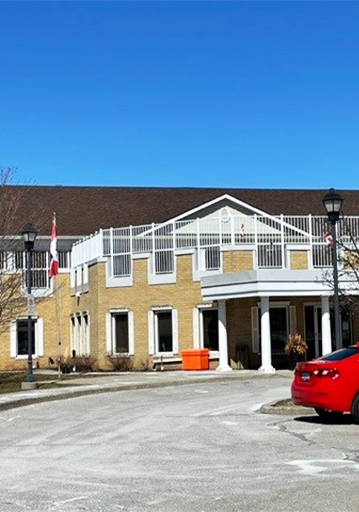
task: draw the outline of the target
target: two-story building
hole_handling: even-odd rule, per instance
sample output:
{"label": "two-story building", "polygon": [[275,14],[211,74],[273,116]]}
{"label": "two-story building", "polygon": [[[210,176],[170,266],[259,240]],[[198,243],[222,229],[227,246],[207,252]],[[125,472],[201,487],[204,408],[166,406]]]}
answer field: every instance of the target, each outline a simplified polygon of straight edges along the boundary
{"label": "two-story building", "polygon": [[[47,233],[43,227],[36,243],[33,269],[36,300],[34,360],[39,367],[47,367],[60,356],[91,355],[100,369],[110,369],[110,357],[129,357],[137,369],[152,367],[157,361],[175,366],[181,364],[181,351],[190,348],[210,348],[211,367],[224,371],[244,367],[269,372],[288,366],[284,348],[290,333],[298,329],[308,344],[308,359],[329,352],[335,347],[331,317],[332,287],[326,272],[332,268],[332,251],[323,237],[329,228],[321,201],[326,191],[310,190],[252,190],[61,187],[29,187],[21,219],[25,224],[36,206],[41,208],[41,220],[47,222]],[[14,369],[25,367],[27,334],[24,314],[12,319],[8,329],[1,336],[0,369]],[[342,239],[359,232],[359,191],[341,191],[346,217],[338,223],[338,237]],[[60,275],[56,278],[60,284],[56,293],[48,276],[48,244],[53,210],[57,213],[59,235]],[[349,307],[340,310],[344,345],[352,343],[359,335],[359,317]],[[3,275],[22,267],[24,259],[19,248],[11,268],[3,268]],[[346,293],[356,294],[356,282],[348,271]]]}

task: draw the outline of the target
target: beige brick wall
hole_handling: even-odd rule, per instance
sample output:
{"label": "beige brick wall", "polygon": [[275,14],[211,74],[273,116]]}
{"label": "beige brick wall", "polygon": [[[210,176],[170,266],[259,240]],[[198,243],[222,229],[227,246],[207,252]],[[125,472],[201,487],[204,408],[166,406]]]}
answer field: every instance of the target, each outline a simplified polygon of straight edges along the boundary
{"label": "beige brick wall", "polygon": [[[44,331],[44,356],[34,359],[34,363],[41,368],[47,368],[52,366],[49,363],[49,356],[54,360],[57,360],[60,348],[58,343],[59,337],[59,322],[60,324],[61,348],[62,354],[69,354],[70,329],[69,322],[70,307],[69,278],[69,274],[59,274],[56,278],[58,282],[58,293],[45,298],[35,298],[35,315],[43,319]],[[8,324],[0,336],[0,370],[17,370],[24,369],[28,366],[26,359],[19,359],[11,358],[10,353],[10,324]],[[24,298],[24,308],[18,317],[27,317],[27,306]],[[59,317],[59,310],[61,313]]]}
{"label": "beige brick wall", "polygon": [[[148,262],[146,258],[133,260],[133,286],[110,288],[106,288],[106,264],[102,262],[89,267],[89,291],[79,296],[70,296],[69,274],[60,274],[61,316],[61,355],[70,356],[70,314],[88,312],[90,320],[91,354],[96,358],[99,366],[104,369],[109,368],[106,353],[106,314],[113,308],[126,308],[134,312],[135,364],[137,368],[148,361],[148,312],[155,306],[170,306],[178,311],[179,337],[179,352],[184,349],[193,347],[193,308],[205,302],[201,295],[200,281],[193,282],[192,255],[177,256],[177,283],[148,285]],[[232,365],[236,367],[243,353],[240,349],[246,346],[250,367],[258,367],[259,358],[251,354],[252,335],[251,330],[251,307],[257,305],[259,298],[231,300],[227,302],[227,319],[229,343],[229,353]],[[36,315],[44,319],[44,356],[35,361],[43,368],[49,366],[49,357],[56,360],[59,354],[57,313],[59,304],[53,295],[45,299],[36,299]],[[223,252],[224,272],[235,272],[251,270],[253,266],[252,251]],[[26,360],[17,360],[10,357],[10,333],[9,329],[0,336],[0,369],[5,370],[26,368]],[[296,299],[283,297],[280,301],[287,301],[296,306],[297,327],[304,336],[304,302],[320,302],[320,298],[300,298]],[[303,268],[307,258],[306,251],[292,251],[292,268]],[[354,339],[359,340],[359,322],[356,318],[353,322]],[[23,315],[27,315],[25,301]]]}
{"label": "beige brick wall", "polygon": [[146,258],[133,260],[133,287],[106,288],[106,266],[104,262],[90,268],[89,276],[90,282],[90,292],[78,298],[72,298],[72,313],[88,310],[90,315],[91,335],[91,345],[92,353],[97,359],[100,368],[107,368],[108,364],[106,356],[106,314],[113,308],[127,308],[134,313],[135,356],[134,361],[137,367],[148,360],[148,311],[155,306],[170,306],[178,311],[179,337],[179,351],[193,347],[193,308],[204,302],[201,296],[200,282],[193,282],[192,255],[184,255],[177,258],[177,282],[173,284],[148,285],[148,262]]}
{"label": "beige brick wall", "polygon": [[304,270],[308,269],[308,251],[305,251],[294,250],[290,251],[290,268],[293,270]]}
{"label": "beige brick wall", "polygon": [[248,271],[253,270],[253,251],[224,251],[223,254],[223,269],[225,273],[238,272]]}

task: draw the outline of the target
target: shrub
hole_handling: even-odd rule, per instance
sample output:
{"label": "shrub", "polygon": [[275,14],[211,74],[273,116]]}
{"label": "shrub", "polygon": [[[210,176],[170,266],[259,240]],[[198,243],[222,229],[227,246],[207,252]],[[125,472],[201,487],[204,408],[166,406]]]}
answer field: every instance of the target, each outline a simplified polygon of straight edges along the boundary
{"label": "shrub", "polygon": [[116,355],[108,355],[108,360],[112,367],[114,371],[131,371],[133,368],[133,362],[129,357]]}
{"label": "shrub", "polygon": [[73,365],[76,369],[77,372],[90,372],[95,370],[96,368],[96,358],[95,358],[91,356],[75,356],[77,357],[73,358],[72,357]]}

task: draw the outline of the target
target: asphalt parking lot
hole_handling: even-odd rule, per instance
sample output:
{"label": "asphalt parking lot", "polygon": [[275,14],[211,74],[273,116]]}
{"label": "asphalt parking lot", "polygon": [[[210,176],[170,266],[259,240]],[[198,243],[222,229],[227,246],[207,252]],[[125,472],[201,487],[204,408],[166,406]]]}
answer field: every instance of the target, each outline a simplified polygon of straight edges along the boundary
{"label": "asphalt parking lot", "polygon": [[359,473],[358,428],[347,415],[339,424],[324,425],[316,415],[276,415],[259,413],[263,405],[289,397],[290,378],[286,375],[266,378],[204,380],[188,384],[117,391],[36,404],[0,412],[1,436],[0,486],[2,511],[127,511],[131,512],[302,511],[357,511],[359,507],[357,492]]}

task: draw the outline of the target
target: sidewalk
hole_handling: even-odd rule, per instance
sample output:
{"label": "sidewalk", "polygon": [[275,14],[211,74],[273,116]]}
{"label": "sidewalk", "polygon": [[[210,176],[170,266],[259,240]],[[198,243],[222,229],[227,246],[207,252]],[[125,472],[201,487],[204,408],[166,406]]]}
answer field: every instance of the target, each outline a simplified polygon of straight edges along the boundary
{"label": "sidewalk", "polygon": [[[268,374],[260,374],[256,371],[250,370],[241,370],[230,372],[221,373],[214,371],[193,371],[189,372],[181,371],[146,372],[110,373],[93,373],[70,380],[65,378],[58,380],[54,372],[54,378],[55,388],[47,389],[38,389],[0,395],[0,411],[19,407],[41,402],[67,399],[91,394],[161,387],[190,384],[211,381],[262,379],[274,379],[280,377],[288,378],[288,395],[293,373],[288,370],[279,370],[274,375]],[[293,411],[294,405],[287,413],[288,407],[269,405],[263,408],[263,412],[282,414],[303,413],[303,408],[297,408]]]}

